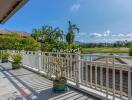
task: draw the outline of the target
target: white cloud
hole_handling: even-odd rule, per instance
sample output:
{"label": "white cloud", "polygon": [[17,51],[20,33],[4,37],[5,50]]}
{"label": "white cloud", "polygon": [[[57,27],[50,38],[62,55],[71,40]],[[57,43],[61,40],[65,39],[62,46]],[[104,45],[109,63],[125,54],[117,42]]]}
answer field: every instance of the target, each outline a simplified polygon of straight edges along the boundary
{"label": "white cloud", "polygon": [[110,36],[110,33],[112,33],[108,30],[102,33],[91,33],[89,34],[93,37],[106,37]]}
{"label": "white cloud", "polygon": [[116,34],[110,35],[113,37],[124,37],[125,35],[121,33],[120,34]]}
{"label": "white cloud", "polygon": [[70,10],[73,12],[75,12],[79,10],[81,6],[79,3],[74,4],[72,5]]}
{"label": "white cloud", "polygon": [[90,33],[90,36],[93,37],[102,37],[102,34],[98,33]]}
{"label": "white cloud", "polygon": [[126,37],[132,38],[132,33],[128,33],[127,35],[126,33]]}
{"label": "white cloud", "polygon": [[109,30],[108,30],[103,33],[101,34],[105,37],[106,37],[110,35],[111,31]]}
{"label": "white cloud", "polygon": [[109,30],[104,31],[106,32],[98,33],[99,32],[90,33],[84,32],[76,34],[76,40],[82,42],[108,42],[123,41],[125,40],[132,41],[132,33],[114,33]]}
{"label": "white cloud", "polygon": [[128,38],[132,38],[132,33],[123,34],[121,33],[119,34],[111,35],[112,37],[123,38],[127,39]]}
{"label": "white cloud", "polygon": [[116,34],[118,35],[116,36],[123,37],[126,35],[121,33],[120,34]]}

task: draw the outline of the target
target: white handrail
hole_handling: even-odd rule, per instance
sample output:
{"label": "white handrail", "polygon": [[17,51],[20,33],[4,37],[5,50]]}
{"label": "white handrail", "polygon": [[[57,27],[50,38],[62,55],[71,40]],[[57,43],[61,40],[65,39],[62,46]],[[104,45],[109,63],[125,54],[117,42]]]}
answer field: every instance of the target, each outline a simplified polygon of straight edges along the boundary
{"label": "white handrail", "polygon": [[[49,73],[54,74],[57,67],[55,67],[49,63],[54,61],[57,59],[62,62],[62,66],[64,67],[65,65],[66,69],[64,73],[64,74],[67,79],[75,83],[77,88],[80,88],[81,85],[88,87],[95,90],[106,94],[105,97],[105,98],[114,100],[117,98],[121,99],[121,100],[126,98],[127,99],[132,99],[132,90],[131,86],[132,78],[132,69],[131,71],[132,65],[130,64],[129,64],[121,62],[121,58],[128,59],[131,64],[132,61],[128,58],[132,58],[132,57],[125,56],[109,55],[98,55],[88,54],[84,54],[76,53],[78,54],[66,53],[44,52],[36,51],[14,51],[8,50],[9,53],[19,53],[22,55],[23,59],[23,65],[29,66],[29,67],[33,69],[37,69],[39,73],[40,72]],[[5,51],[0,51],[0,53],[4,52]],[[82,59],[85,58],[87,59]]]}

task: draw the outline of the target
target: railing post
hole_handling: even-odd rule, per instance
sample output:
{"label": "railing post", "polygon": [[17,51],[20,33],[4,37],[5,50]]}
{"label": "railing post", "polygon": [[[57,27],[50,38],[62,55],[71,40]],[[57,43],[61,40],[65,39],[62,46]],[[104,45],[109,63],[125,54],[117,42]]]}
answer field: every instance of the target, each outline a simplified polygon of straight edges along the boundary
{"label": "railing post", "polygon": [[42,66],[41,61],[41,51],[38,51],[38,72],[42,71],[41,70],[41,64]]}
{"label": "railing post", "polygon": [[105,64],[106,68],[106,95],[108,98],[109,86],[109,70],[108,66],[109,68],[108,61],[108,56],[106,56],[106,66]]}
{"label": "railing post", "polygon": [[131,68],[128,68],[128,100],[131,100]]}
{"label": "railing post", "polygon": [[25,51],[23,49],[20,53],[22,57],[22,65],[24,65],[24,57]]}
{"label": "railing post", "polygon": [[113,100],[115,100],[115,56],[112,56],[112,60],[113,72]]}
{"label": "railing post", "polygon": [[76,62],[75,60],[76,64],[76,69],[75,74],[76,72],[75,76],[76,74],[76,87],[79,88],[79,85],[81,81],[81,66],[80,57],[80,53],[79,53],[77,54],[76,55]]}
{"label": "railing post", "polygon": [[45,64],[45,53],[43,51],[41,54],[41,70],[45,72],[46,71]]}
{"label": "railing post", "polygon": [[93,75],[92,70],[92,56],[90,54],[90,85],[92,88],[92,73]]}

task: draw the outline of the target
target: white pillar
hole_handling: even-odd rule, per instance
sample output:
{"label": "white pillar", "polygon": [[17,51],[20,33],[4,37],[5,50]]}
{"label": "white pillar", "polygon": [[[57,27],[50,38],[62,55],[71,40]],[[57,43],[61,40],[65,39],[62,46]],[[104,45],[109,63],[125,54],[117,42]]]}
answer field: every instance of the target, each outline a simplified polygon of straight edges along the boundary
{"label": "white pillar", "polygon": [[38,70],[40,73],[41,69],[41,51],[38,51],[38,55],[37,53],[38,59]]}
{"label": "white pillar", "polygon": [[20,53],[22,57],[22,67],[24,64],[25,59],[24,61],[25,57],[24,59],[25,51],[23,49]]}
{"label": "white pillar", "polygon": [[75,71],[76,75],[76,85],[78,89],[79,87],[79,85],[81,81],[81,66],[80,57],[80,53],[79,53],[77,54],[76,55],[76,73]]}

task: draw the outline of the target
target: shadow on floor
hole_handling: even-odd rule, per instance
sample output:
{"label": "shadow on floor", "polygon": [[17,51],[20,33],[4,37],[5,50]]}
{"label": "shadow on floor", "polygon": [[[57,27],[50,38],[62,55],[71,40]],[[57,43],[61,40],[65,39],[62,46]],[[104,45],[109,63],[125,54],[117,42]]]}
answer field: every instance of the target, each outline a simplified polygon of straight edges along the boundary
{"label": "shadow on floor", "polygon": [[[12,84],[21,94],[23,96],[28,100],[68,100],[66,99],[73,100],[98,100],[96,99],[92,99],[92,97],[87,95],[88,96],[78,93],[80,92],[75,92],[75,91],[70,89],[70,91],[69,89],[66,93],[60,94],[62,93],[53,93],[52,90],[52,83],[51,81],[39,76],[40,75],[37,75],[31,72],[26,70],[26,69],[13,70],[13,71],[8,68],[3,67],[5,66],[0,65],[0,72],[4,74],[5,78],[7,78]],[[24,88],[21,87],[23,86]]]}

